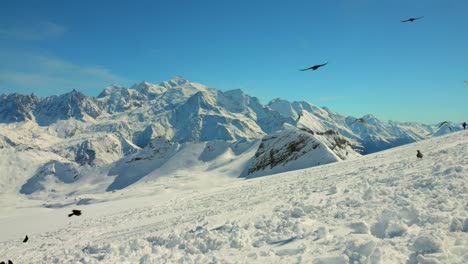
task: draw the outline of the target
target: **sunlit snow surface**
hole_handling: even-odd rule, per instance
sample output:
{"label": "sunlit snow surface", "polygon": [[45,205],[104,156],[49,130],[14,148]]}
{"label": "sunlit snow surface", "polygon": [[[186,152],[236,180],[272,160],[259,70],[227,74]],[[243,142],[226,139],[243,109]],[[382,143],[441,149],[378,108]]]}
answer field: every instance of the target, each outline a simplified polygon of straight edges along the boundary
{"label": "sunlit snow surface", "polygon": [[[99,192],[83,195],[49,197],[48,208],[43,207],[45,201],[13,192],[0,192],[0,261],[11,259],[14,263],[332,263],[468,263],[468,132],[457,132],[452,134],[337,163],[249,180],[227,177],[220,171],[218,175],[205,175],[196,171],[181,171],[179,177],[148,177],[143,181],[116,192]],[[0,167],[10,173],[28,174],[36,161],[23,164],[28,158],[2,149],[0,160]],[[83,210],[81,216],[66,217],[73,209]],[[421,161],[416,158],[417,148],[425,155]],[[8,183],[2,182],[3,186],[16,184],[12,177]],[[29,236],[28,243],[21,243],[25,235]]]}

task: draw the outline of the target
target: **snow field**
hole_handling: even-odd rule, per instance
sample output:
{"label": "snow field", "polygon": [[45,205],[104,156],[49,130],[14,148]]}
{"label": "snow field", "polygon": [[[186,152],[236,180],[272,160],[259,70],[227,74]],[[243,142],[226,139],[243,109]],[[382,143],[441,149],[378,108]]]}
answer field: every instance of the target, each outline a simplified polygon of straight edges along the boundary
{"label": "snow field", "polygon": [[[468,263],[468,133],[458,132],[450,135],[424,141],[342,162],[249,180],[232,179],[228,184],[208,189],[198,188],[189,189],[191,182],[186,179],[162,179],[123,190],[126,199],[116,199],[118,192],[108,194],[107,201],[55,209],[31,208],[31,212],[47,210],[50,218],[62,224],[30,236],[30,241],[22,245],[23,227],[14,223],[14,219],[23,219],[21,225],[35,226],[34,214],[26,210],[0,218],[1,231],[17,232],[19,238],[0,241],[0,255],[17,263],[311,263],[352,264],[403,263],[411,264],[448,263]],[[84,216],[67,218],[65,213],[75,208],[81,209]],[[416,159],[416,148],[424,154],[422,161]],[[165,191],[143,194],[153,188],[160,188]],[[186,187],[179,189],[173,187],[182,185]]]}

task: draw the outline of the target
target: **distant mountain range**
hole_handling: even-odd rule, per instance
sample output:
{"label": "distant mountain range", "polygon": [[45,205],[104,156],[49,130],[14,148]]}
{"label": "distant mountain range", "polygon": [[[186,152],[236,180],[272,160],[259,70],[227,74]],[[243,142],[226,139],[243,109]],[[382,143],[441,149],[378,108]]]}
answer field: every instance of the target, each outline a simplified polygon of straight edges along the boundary
{"label": "distant mountain range", "polygon": [[[81,166],[106,167],[107,175],[117,175],[113,183],[106,189],[111,190],[124,188],[160,168],[173,157],[190,145],[201,147],[197,162],[210,163],[229,152],[232,160],[246,154],[251,155],[235,172],[241,177],[253,177],[323,164],[359,156],[355,151],[366,154],[448,133],[450,128],[417,123],[385,122],[370,115],[363,116],[367,123],[355,122],[356,117],[342,115],[303,101],[291,102],[277,98],[265,105],[257,98],[244,94],[241,90],[221,91],[177,77],[171,80],[156,84],[142,82],[129,88],[112,85],[106,88],[96,97],[87,96],[75,90],[66,94],[41,98],[34,95],[15,94],[4,94],[0,96],[0,128],[0,148],[11,148],[18,151],[50,154],[50,158],[39,162],[38,177],[21,190],[28,194],[43,189],[41,182],[45,174],[55,174],[57,182],[70,183],[72,177],[56,170],[69,170],[74,179],[79,178]],[[140,169],[130,169],[136,163]],[[453,130],[462,129],[454,126]]]}

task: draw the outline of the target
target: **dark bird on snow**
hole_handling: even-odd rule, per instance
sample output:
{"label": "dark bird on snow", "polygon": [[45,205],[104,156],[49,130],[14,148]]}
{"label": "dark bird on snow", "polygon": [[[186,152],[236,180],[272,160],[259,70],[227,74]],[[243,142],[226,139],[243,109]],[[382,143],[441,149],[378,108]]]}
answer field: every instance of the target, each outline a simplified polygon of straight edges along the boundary
{"label": "dark bird on snow", "polygon": [[302,111],[300,114],[299,112],[297,119],[295,120],[297,123],[302,116]]}
{"label": "dark bird on snow", "polygon": [[5,264],[5,262],[3,261],[1,262],[0,263],[1,264]]}
{"label": "dark bird on snow", "polygon": [[354,124],[355,122],[359,122],[365,124],[366,126],[367,123],[365,119],[363,118],[357,118],[350,124]]}
{"label": "dark bird on snow", "polygon": [[79,210],[72,210],[72,213],[67,216],[70,217],[74,215],[79,216],[81,215],[81,211]]}
{"label": "dark bird on snow", "polygon": [[14,263],[10,260],[8,260],[8,264],[12,264]]}
{"label": "dark bird on snow", "polygon": [[327,65],[328,63],[327,61],[326,63],[312,66],[312,67],[307,68],[303,69],[300,69],[300,71],[312,70],[314,71],[323,66]]}
{"label": "dark bird on snow", "polygon": [[443,125],[446,125],[448,127],[451,132],[452,130],[452,129],[449,123],[447,122],[449,121],[446,121],[442,122],[439,126],[440,129]]}
{"label": "dark bird on snow", "polygon": [[421,16],[421,17],[414,18],[410,18],[406,20],[400,21],[403,22],[414,22],[414,21],[422,18],[425,16]]}
{"label": "dark bird on snow", "polygon": [[417,158],[422,159],[423,158],[423,154],[419,151],[421,150],[417,150],[417,156],[416,154]]}
{"label": "dark bird on snow", "polygon": [[23,241],[23,243],[26,243],[28,240],[29,239],[27,235],[26,236]]}

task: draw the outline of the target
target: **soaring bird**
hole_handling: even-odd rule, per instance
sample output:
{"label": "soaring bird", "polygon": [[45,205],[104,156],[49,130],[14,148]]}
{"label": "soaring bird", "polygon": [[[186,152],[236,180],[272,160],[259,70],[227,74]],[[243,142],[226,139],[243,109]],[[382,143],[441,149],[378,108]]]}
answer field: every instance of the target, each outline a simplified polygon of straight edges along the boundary
{"label": "soaring bird", "polygon": [[416,154],[417,158],[422,159],[423,158],[423,154],[419,151],[421,150],[417,150],[417,156]]}
{"label": "soaring bird", "polygon": [[467,85],[468,85],[468,81],[464,81],[464,84]]}
{"label": "soaring bird", "polygon": [[421,17],[414,18],[410,18],[406,20],[400,21],[403,22],[414,22],[414,21],[422,18],[425,16],[421,16]]}
{"label": "soaring bird", "polygon": [[367,123],[365,119],[363,118],[357,118],[350,124],[354,124],[355,122],[359,122],[365,124],[366,126]]}
{"label": "soaring bird", "polygon": [[72,210],[72,213],[67,216],[70,217],[74,215],[79,216],[81,215],[81,211],[79,210]]}
{"label": "soaring bird", "polygon": [[26,243],[28,240],[29,239],[27,235],[26,236],[23,241],[23,243]]}
{"label": "soaring bird", "polygon": [[327,63],[312,66],[312,67],[307,68],[303,69],[300,69],[300,71],[313,70],[315,71],[316,70],[319,68],[328,64],[328,62],[325,62]]}
{"label": "soaring bird", "polygon": [[440,129],[443,125],[446,125],[448,127],[451,132],[452,130],[452,129],[449,123],[447,122],[449,121],[446,121],[442,122],[439,126]]}

